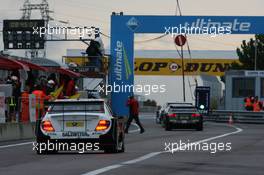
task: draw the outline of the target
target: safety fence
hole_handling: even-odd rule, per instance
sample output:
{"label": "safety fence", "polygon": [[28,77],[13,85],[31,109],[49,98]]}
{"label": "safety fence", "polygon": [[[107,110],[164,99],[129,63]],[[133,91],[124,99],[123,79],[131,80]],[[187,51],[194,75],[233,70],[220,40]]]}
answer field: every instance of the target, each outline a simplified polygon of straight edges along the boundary
{"label": "safety fence", "polygon": [[254,112],[250,111],[234,110],[213,110],[212,112],[211,110],[208,116],[205,116],[205,120],[207,121],[222,122],[226,122],[243,123],[262,124],[264,124],[264,112]]}
{"label": "safety fence", "polygon": [[17,97],[19,98],[11,97],[0,97],[0,123],[7,123],[12,122],[17,123],[22,122],[24,123],[35,122],[37,118],[41,117],[44,113],[45,112],[44,99],[40,99],[35,97],[35,95],[29,93],[28,97]]}

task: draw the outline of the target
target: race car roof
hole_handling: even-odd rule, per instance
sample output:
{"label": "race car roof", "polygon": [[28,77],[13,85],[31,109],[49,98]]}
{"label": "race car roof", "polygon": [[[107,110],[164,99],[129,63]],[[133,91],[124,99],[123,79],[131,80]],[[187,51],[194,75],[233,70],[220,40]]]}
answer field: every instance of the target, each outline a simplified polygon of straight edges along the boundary
{"label": "race car roof", "polygon": [[175,105],[194,105],[192,103],[182,102],[168,102],[167,104],[168,106]]}
{"label": "race car roof", "polygon": [[103,102],[106,100],[102,99],[93,99],[82,98],[78,99],[58,99],[52,102],[53,103],[59,102],[57,103],[62,102]]}
{"label": "race car roof", "polygon": [[193,107],[195,106],[191,103],[180,103],[176,104],[172,104],[168,106],[171,107],[173,108],[174,107]]}

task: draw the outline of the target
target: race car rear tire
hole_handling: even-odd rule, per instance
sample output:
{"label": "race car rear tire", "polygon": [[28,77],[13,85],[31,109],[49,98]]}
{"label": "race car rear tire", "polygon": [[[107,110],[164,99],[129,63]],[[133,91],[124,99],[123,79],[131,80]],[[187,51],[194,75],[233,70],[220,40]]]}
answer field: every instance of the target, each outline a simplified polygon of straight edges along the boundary
{"label": "race car rear tire", "polygon": [[125,147],[124,138],[123,135],[120,141],[119,140],[119,145],[118,152],[121,153],[125,152]]}
{"label": "race car rear tire", "polygon": [[199,131],[203,131],[203,123],[201,122],[199,122],[196,127],[196,130]]}
{"label": "race car rear tire", "polygon": [[172,128],[170,123],[168,122],[166,122],[165,125],[165,130],[167,131],[171,131]]}
{"label": "race car rear tire", "polygon": [[165,124],[165,130],[167,131],[171,131],[172,128],[168,118],[166,117],[164,124]]}
{"label": "race car rear tire", "polygon": [[104,148],[104,152],[107,153],[118,153],[118,146],[115,142],[113,145],[105,146]]}
{"label": "race car rear tire", "polygon": [[107,153],[121,153],[125,151],[125,147],[124,138],[123,136],[119,136],[121,137],[115,141],[116,142],[111,145],[107,146],[104,147],[104,152]]}
{"label": "race car rear tire", "polygon": [[51,150],[51,151],[47,149],[40,151],[40,146],[39,148],[40,144],[41,144],[45,143],[47,147],[47,141],[43,142],[45,141],[37,141],[38,147],[38,149],[36,149],[36,153],[39,155],[55,154],[59,153],[58,152],[57,150]]}

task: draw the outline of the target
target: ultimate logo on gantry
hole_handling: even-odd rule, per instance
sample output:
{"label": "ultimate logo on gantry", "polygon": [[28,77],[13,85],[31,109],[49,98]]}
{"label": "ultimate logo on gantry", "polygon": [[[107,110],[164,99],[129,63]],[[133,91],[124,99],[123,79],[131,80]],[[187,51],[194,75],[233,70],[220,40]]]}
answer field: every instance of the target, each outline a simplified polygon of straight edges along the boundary
{"label": "ultimate logo on gantry", "polygon": [[124,59],[125,66],[126,76],[127,81],[128,80],[130,75],[132,74],[131,69],[128,58],[126,52],[125,47],[123,47]]}
{"label": "ultimate logo on gantry", "polygon": [[126,79],[127,80],[128,80],[130,75],[132,75],[132,73],[128,58],[126,53],[125,48],[123,45],[123,42],[119,41],[117,41],[115,50],[116,54],[115,53],[116,57],[114,67],[114,72],[117,80],[121,81],[122,80],[123,64],[124,64]]}

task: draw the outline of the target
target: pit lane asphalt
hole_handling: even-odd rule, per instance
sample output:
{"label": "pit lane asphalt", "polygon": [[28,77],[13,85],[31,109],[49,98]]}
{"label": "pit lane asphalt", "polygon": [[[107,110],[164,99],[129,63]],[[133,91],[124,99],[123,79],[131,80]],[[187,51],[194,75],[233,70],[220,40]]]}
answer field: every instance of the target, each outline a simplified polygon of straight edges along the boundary
{"label": "pit lane asphalt", "polygon": [[[1,146],[9,144],[13,145],[22,142],[8,143],[1,143],[0,149],[0,174],[6,175],[17,174],[21,175],[36,174],[40,175],[44,174],[55,175],[75,175],[88,174],[93,175],[97,174],[118,175],[149,175],[192,174],[204,175],[215,174],[230,174],[234,175],[249,174],[264,174],[264,168],[263,164],[264,160],[264,125],[256,125],[236,124],[235,126],[242,129],[241,132],[214,139],[207,141],[209,143],[216,142],[231,143],[231,151],[218,152],[214,154],[207,151],[177,151],[173,153],[157,153],[165,151],[165,143],[177,143],[181,140],[185,142],[193,142],[235,132],[237,129],[226,124],[205,123],[204,131],[182,130],[165,131],[160,125],[155,124],[154,115],[147,115],[141,116],[142,122],[147,131],[143,135],[136,132],[126,135],[126,152],[115,154],[93,153],[80,154],[76,153],[64,153],[53,155],[38,155],[32,150],[33,146],[32,144],[19,145],[11,147],[1,147]],[[133,125],[130,130],[136,129]],[[29,142],[24,140],[22,143]],[[125,164],[123,162],[131,162]]]}

